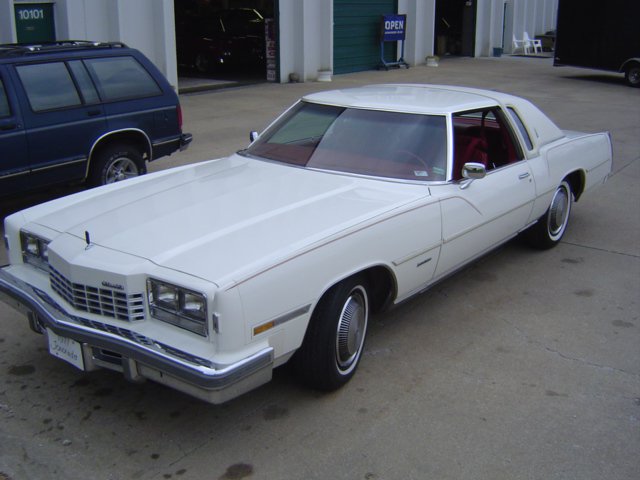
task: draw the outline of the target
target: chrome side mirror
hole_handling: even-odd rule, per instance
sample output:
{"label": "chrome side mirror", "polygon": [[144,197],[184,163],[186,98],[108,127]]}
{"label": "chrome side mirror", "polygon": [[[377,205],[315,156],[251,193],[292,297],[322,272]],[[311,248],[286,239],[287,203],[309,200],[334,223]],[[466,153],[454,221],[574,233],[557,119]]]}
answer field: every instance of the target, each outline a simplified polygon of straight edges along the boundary
{"label": "chrome side mirror", "polygon": [[474,162],[469,162],[464,164],[462,171],[462,175],[465,180],[461,183],[460,188],[465,189],[475,180],[481,179],[485,177],[487,173],[486,168],[483,164]]}
{"label": "chrome side mirror", "polygon": [[462,173],[463,178],[475,180],[481,179],[485,177],[487,172],[486,173],[486,168],[483,164],[474,162],[470,162],[463,165]]}
{"label": "chrome side mirror", "polygon": [[250,140],[251,144],[252,143],[259,138],[259,133],[256,131],[251,131],[249,136]]}

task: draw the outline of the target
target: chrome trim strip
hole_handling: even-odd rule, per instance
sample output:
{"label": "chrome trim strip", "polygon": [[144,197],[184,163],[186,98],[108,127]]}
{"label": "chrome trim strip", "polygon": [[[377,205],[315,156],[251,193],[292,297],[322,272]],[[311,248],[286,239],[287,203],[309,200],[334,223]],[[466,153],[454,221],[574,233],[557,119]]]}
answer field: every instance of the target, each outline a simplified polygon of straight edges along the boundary
{"label": "chrome trim strip", "polygon": [[37,318],[40,325],[49,328],[58,334],[89,345],[118,353],[126,359],[130,359],[171,375],[181,380],[206,390],[222,390],[266,368],[271,368],[274,360],[274,348],[267,347],[235,363],[229,364],[217,364],[206,359],[175,348],[126,328],[122,328],[69,314],[44,292],[31,286],[2,269],[0,269],[0,299],[22,313],[32,312]]}
{"label": "chrome trim strip", "polygon": [[152,143],[153,147],[160,146],[171,143],[179,142],[180,140],[180,136],[178,136],[178,137],[167,140],[155,142]]}
{"label": "chrome trim strip", "polygon": [[273,320],[274,326],[280,325],[300,316],[307,313],[311,309],[311,304],[306,305],[283,315]]}
{"label": "chrome trim strip", "polygon": [[31,173],[31,171],[30,170],[26,170],[24,171],[19,172],[15,173],[12,173],[0,175],[0,179],[4,179],[16,177],[23,175],[25,175]]}
{"label": "chrome trim strip", "polygon": [[609,163],[613,162],[611,158],[608,158],[601,162],[602,163],[597,164],[591,168],[587,168],[585,173],[589,173],[600,168],[602,166],[608,163]]}
{"label": "chrome trim strip", "polygon": [[437,243],[430,247],[416,252],[411,253],[404,257],[392,261],[392,264],[397,267],[420,256],[429,252],[430,251],[440,247],[442,243]]}
{"label": "chrome trim strip", "polygon": [[49,170],[56,168],[67,166],[83,162],[84,162],[88,159],[85,157],[79,159],[68,161],[63,163],[59,163],[22,171],[20,172],[0,175],[0,179],[5,179],[34,173]]}
{"label": "chrome trim strip", "polygon": [[[350,236],[388,220],[429,206],[438,201],[431,199],[432,201],[428,203],[422,203],[398,212],[395,208],[392,215],[382,218],[378,218],[374,221],[365,225],[359,225],[352,230],[341,233],[329,239],[325,239],[318,243],[307,247],[278,262],[267,266],[253,273],[235,280],[226,285],[222,286],[225,292],[233,288],[244,283],[269,271],[293,260],[299,257],[342,239]],[[430,190],[426,198],[430,198]]]}
{"label": "chrome trim strip", "polygon": [[85,162],[88,158],[84,157],[79,159],[68,161],[69,162],[59,163],[54,165],[50,165],[42,167],[31,169],[31,173],[42,171],[65,166],[72,165],[78,163]]}
{"label": "chrome trim strip", "polygon": [[143,130],[135,128],[126,128],[122,129],[110,131],[102,135],[96,139],[91,148],[89,153],[85,175],[85,179],[88,178],[91,164],[93,157],[94,151],[97,145],[105,138],[112,135],[125,132],[131,132],[142,135],[146,141],[149,148],[149,161],[153,160],[151,159],[152,150],[152,145],[151,141],[148,136]]}
{"label": "chrome trim strip", "polygon": [[483,222],[467,228],[447,238],[443,238],[443,244],[451,242],[465,235],[486,225],[494,221],[499,218],[509,214],[519,209],[524,208],[533,204],[533,200],[526,203],[515,207],[505,212],[500,215],[490,218]]}

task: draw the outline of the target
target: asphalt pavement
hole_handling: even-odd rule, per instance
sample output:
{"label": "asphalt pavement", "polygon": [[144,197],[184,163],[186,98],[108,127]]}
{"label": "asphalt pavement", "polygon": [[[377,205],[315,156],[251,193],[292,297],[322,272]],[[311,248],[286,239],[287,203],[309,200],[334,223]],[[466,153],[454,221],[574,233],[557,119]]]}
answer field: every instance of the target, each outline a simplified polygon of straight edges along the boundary
{"label": "asphalt pavement", "polygon": [[[554,68],[550,59],[505,57],[476,59],[446,58],[437,66],[334,76],[331,83],[261,84],[181,96],[186,130],[195,136],[189,150],[150,164],[151,171],[223,156],[246,146],[250,130],[263,130],[278,113],[307,92],[375,83],[442,83],[494,89],[526,97],[543,109],[561,128],[589,132],[610,130],[614,147],[613,175],[603,187],[576,203],[564,240],[552,251],[532,251],[516,239],[404,305],[372,318],[366,350],[356,377],[343,389],[327,395],[298,386],[284,368],[276,371],[272,382],[222,406],[212,406],[151,382],[133,385],[111,371],[83,373],[49,355],[43,338],[31,332],[24,317],[0,304],[0,479],[183,479],[452,479],[522,479],[637,480],[640,467],[640,90],[627,87],[620,75],[570,68]],[[2,202],[3,214],[69,191],[63,190]],[[1,249],[0,263],[6,262],[6,252]]]}

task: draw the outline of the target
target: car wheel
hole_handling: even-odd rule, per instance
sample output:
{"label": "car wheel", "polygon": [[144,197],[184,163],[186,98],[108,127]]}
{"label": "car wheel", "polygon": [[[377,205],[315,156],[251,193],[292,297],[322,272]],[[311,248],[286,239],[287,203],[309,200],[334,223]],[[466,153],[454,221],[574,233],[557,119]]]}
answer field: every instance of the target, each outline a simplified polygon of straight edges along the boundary
{"label": "car wheel", "polygon": [[640,63],[633,63],[625,70],[625,78],[628,84],[633,87],[640,87]]}
{"label": "car wheel", "polygon": [[141,153],[133,146],[122,144],[116,144],[105,149],[98,153],[94,164],[92,168],[90,182],[92,185],[97,186],[113,183],[138,176],[146,173],[145,163]]}
{"label": "car wheel", "polygon": [[313,313],[302,345],[292,359],[292,365],[296,374],[302,382],[313,388],[326,391],[332,391],[346,384],[355,373],[363,351],[368,324],[369,302],[366,284],[361,277],[352,277],[331,288],[321,299]]}
{"label": "car wheel", "polygon": [[563,236],[569,221],[570,212],[573,199],[573,195],[570,184],[565,180],[558,187],[553,196],[550,206],[538,222],[529,229],[528,234],[529,243],[536,248],[545,249],[551,248],[558,244]]}
{"label": "car wheel", "polygon": [[213,65],[210,56],[206,53],[197,53],[195,60],[194,65],[196,69],[199,73],[210,73],[213,69]]}

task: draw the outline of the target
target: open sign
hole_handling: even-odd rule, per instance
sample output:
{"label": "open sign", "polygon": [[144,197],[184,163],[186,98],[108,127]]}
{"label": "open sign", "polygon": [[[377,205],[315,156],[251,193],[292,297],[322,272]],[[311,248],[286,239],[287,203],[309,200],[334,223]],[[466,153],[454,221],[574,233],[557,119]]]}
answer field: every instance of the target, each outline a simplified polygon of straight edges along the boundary
{"label": "open sign", "polygon": [[382,42],[395,41],[404,41],[406,32],[406,15],[402,14],[398,15],[383,15],[381,24]]}

